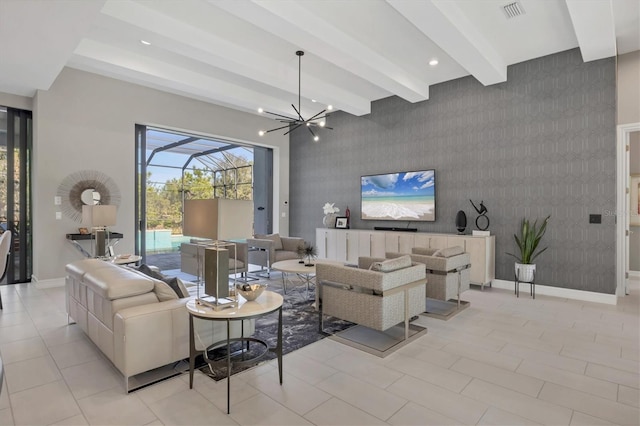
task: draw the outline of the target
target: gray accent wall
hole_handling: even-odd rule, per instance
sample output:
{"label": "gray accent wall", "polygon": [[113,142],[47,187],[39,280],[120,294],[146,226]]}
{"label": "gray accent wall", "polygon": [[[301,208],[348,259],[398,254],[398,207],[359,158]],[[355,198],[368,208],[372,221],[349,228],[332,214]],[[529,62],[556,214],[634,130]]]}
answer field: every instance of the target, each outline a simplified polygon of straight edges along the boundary
{"label": "gray accent wall", "polygon": [[[484,201],[491,222],[489,230],[496,238],[496,278],[513,281],[513,259],[505,253],[516,249],[513,237],[522,218],[552,217],[542,244],[550,247],[538,260],[537,284],[611,294],[615,293],[615,232],[616,130],[615,65],[614,58],[583,63],[579,50],[575,49],[508,67],[508,82],[484,87],[471,76],[431,86],[429,100],[414,104],[392,97],[373,102],[371,115],[357,117],[341,112],[334,113],[326,123],[335,129],[321,131],[321,141],[314,143],[305,129],[293,132],[290,141],[290,234],[315,242],[315,228],[322,227],[324,202],[336,203],[343,213],[347,205],[351,209],[352,228],[372,229],[376,226],[415,227],[424,232],[456,233],[454,222],[457,210],[465,210],[468,220],[467,234],[471,234],[477,214],[468,200]],[[360,175],[426,169],[436,169],[436,221],[430,223],[379,221],[360,220]],[[602,224],[589,224],[589,214],[602,214]]]}

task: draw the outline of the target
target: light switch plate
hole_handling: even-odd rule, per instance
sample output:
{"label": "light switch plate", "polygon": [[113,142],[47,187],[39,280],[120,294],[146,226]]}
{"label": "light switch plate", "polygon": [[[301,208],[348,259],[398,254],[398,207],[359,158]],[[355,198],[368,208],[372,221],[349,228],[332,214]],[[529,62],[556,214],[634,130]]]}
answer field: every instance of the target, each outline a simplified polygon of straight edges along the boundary
{"label": "light switch plate", "polygon": [[61,205],[61,196],[54,196],[54,205]]}
{"label": "light switch plate", "polygon": [[62,215],[60,211],[57,211],[55,215],[56,216],[56,220],[60,220],[62,219]]}

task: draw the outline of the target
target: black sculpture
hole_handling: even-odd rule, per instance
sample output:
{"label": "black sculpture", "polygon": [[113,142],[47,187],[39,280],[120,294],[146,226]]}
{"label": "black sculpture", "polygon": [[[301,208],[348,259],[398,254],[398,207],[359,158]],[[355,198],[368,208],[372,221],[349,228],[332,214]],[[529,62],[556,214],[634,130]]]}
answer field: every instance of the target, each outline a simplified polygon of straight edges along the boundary
{"label": "black sculpture", "polygon": [[[488,216],[485,215],[488,211],[482,200],[480,203],[480,209],[475,205],[472,200],[469,200],[479,215],[475,220],[476,226],[479,230],[484,231],[488,229],[490,222]],[[485,222],[483,227],[481,224]]]}
{"label": "black sculpture", "polygon": [[458,211],[455,219],[455,224],[459,234],[464,234],[467,224],[467,218],[465,213],[463,210],[459,210],[461,211]]}

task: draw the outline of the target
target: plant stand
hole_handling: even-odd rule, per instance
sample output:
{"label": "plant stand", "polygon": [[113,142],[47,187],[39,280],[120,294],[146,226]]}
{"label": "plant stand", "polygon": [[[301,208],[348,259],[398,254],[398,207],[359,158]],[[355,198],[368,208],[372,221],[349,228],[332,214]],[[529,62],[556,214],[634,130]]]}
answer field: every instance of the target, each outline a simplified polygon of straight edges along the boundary
{"label": "plant stand", "polygon": [[519,286],[521,282],[530,284],[530,293],[533,299],[535,299],[535,269],[533,272],[533,278],[529,281],[521,281],[519,277],[519,270],[516,269],[515,278],[515,287],[514,291],[516,295],[516,297],[519,297]]}

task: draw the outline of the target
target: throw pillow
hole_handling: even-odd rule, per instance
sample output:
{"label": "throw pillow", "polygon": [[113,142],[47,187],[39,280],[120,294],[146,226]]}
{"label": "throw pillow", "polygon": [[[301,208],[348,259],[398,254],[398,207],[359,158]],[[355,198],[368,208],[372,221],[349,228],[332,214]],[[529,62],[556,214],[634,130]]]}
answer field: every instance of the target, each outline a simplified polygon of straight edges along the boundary
{"label": "throw pillow", "polygon": [[423,255],[431,256],[432,255],[438,250],[433,248],[413,247],[412,250],[412,254]]}
{"label": "throw pillow", "polygon": [[432,254],[435,257],[442,257],[447,258],[465,253],[462,247],[458,246],[453,246],[455,247],[451,247],[438,250]]}
{"label": "throw pillow", "polygon": [[166,277],[161,280],[165,283],[174,291],[176,295],[180,298],[188,297],[189,294],[184,285],[177,277]]}
{"label": "throw pillow", "polygon": [[283,246],[282,241],[280,236],[277,232],[276,234],[262,235],[256,235],[257,238],[262,239],[267,239],[273,241],[274,249],[277,250],[282,250]]}
{"label": "throw pillow", "polygon": [[151,268],[148,264],[142,264],[138,267],[138,271],[150,277],[161,280],[164,278],[164,275],[155,269]]}
{"label": "throw pillow", "polygon": [[154,281],[154,292],[160,302],[168,300],[175,300],[179,298],[175,291],[167,284],[162,281]]}
{"label": "throw pillow", "polygon": [[385,272],[390,272],[394,271],[408,267],[412,265],[411,257],[409,255],[405,255],[397,258],[391,259],[386,260],[381,262],[374,262],[370,269],[374,271]]}

